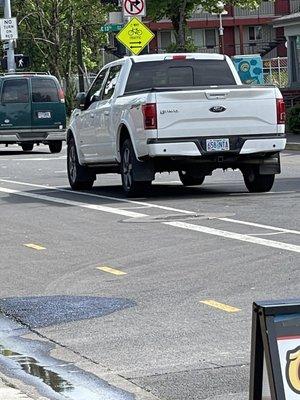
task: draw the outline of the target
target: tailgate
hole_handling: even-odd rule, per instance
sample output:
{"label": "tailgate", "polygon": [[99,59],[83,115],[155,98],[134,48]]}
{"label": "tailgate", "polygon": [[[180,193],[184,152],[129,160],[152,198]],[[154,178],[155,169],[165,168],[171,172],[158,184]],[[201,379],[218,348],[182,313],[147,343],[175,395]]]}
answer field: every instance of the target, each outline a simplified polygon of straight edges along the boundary
{"label": "tailgate", "polygon": [[193,90],[172,91],[160,92],[156,93],[158,128],[158,138],[168,138],[191,137],[207,136],[214,137],[234,135],[243,135],[272,134],[277,133],[277,121],[275,91],[275,87],[263,87],[259,88],[253,87],[238,87],[234,88],[224,88]]}

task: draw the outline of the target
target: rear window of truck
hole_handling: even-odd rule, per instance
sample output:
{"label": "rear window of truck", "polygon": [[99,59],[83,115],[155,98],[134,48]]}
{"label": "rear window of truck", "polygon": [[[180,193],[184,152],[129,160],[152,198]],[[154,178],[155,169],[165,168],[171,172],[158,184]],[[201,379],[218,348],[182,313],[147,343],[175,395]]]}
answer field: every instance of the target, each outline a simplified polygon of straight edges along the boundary
{"label": "rear window of truck", "polygon": [[127,83],[125,93],[138,91],[155,87],[168,88],[202,86],[227,85],[236,85],[235,79],[229,66],[225,60],[190,60],[169,60],[159,61],[139,62],[133,64],[130,73]]}

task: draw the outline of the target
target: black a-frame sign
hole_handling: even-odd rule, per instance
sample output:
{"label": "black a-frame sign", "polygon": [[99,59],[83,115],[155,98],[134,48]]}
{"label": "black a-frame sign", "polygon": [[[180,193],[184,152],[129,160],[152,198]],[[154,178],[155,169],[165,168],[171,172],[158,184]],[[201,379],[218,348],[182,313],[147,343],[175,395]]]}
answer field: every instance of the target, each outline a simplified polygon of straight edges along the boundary
{"label": "black a-frame sign", "polygon": [[290,300],[288,301],[264,302],[253,303],[251,357],[250,386],[250,400],[300,400],[300,300]]}

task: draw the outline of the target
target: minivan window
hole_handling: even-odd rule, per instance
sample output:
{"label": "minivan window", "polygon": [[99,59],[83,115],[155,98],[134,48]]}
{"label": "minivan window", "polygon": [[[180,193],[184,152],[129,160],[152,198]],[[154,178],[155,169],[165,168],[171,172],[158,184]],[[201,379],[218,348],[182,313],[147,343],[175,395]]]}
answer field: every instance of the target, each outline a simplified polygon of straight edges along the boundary
{"label": "minivan window", "polygon": [[165,60],[145,62],[137,62],[132,65],[125,92],[132,92],[154,87],[186,87],[201,86],[224,85],[237,85],[228,63],[224,60],[208,60],[186,59],[184,60]]}
{"label": "minivan window", "polygon": [[2,103],[28,103],[29,101],[29,94],[28,83],[26,79],[10,79],[4,81],[2,91],[2,100],[1,98]]}
{"label": "minivan window", "polygon": [[58,90],[56,85],[54,81],[51,79],[32,78],[31,82],[32,84],[32,98],[33,102],[59,102]]}

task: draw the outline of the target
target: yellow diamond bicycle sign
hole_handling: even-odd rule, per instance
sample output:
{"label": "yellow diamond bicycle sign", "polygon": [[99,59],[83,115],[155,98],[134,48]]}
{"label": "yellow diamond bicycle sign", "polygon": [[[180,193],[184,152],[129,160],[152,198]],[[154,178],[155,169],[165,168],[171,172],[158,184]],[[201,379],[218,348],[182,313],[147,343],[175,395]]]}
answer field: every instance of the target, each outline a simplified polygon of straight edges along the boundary
{"label": "yellow diamond bicycle sign", "polygon": [[138,55],[155,36],[151,30],[144,24],[136,18],[130,20],[118,34],[116,37],[119,42],[123,44],[126,48],[132,52],[133,54]]}

